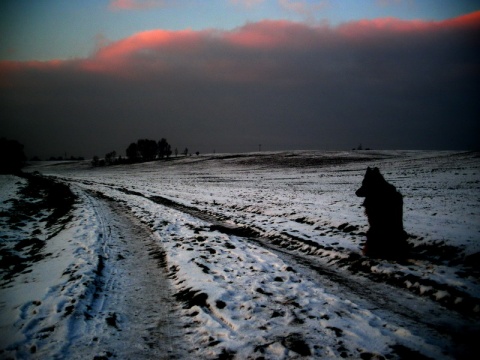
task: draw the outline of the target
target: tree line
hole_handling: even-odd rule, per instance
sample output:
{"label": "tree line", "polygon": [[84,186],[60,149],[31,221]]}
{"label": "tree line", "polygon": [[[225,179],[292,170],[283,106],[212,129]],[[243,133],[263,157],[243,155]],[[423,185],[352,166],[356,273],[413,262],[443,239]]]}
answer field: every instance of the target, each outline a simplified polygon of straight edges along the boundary
{"label": "tree line", "polygon": [[[100,159],[98,156],[94,156],[92,162],[92,166],[104,166],[122,164],[127,164],[157,160],[168,159],[172,154],[171,146],[164,137],[158,141],[147,139],[140,139],[136,142],[132,142],[125,150],[126,158],[122,157],[121,155],[117,157],[116,150],[105,154],[104,159]],[[188,155],[188,148],[186,148],[182,153],[184,156]],[[176,157],[179,153],[178,150],[175,148],[174,153]]]}
{"label": "tree line", "polygon": [[4,138],[0,138],[0,174],[18,173],[23,166],[25,165],[26,157],[24,153],[24,146],[16,140],[11,140]]}

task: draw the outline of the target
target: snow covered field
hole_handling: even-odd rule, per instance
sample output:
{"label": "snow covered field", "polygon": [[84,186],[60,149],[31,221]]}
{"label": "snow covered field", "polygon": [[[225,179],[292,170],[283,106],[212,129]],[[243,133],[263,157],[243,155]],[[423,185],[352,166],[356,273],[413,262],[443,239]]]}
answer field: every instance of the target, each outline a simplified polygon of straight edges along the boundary
{"label": "snow covered field", "polygon": [[[47,226],[47,212],[13,221],[10,214],[20,211],[13,200],[27,180],[6,175],[0,178],[1,243],[2,254],[23,256],[25,268],[1,267],[4,275],[0,288],[1,329],[0,356],[7,358],[79,357],[248,359],[325,358],[476,358],[480,311],[480,157],[478,153],[406,151],[298,152],[202,155],[141,164],[91,168],[88,162],[37,164],[26,170],[36,170],[68,185],[78,198],[67,219]],[[404,195],[404,225],[413,248],[409,260],[398,262],[361,257],[361,248],[368,226],[361,202],[353,193],[360,186],[367,166],[378,166],[386,179]],[[39,241],[18,243],[35,237]]]}

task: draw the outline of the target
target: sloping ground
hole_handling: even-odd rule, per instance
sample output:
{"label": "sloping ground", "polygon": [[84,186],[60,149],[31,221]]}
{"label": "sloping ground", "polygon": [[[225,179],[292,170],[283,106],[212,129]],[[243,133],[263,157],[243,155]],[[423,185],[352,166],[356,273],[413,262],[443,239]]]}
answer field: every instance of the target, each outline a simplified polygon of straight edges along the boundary
{"label": "sloping ground", "polygon": [[[253,243],[251,237],[244,238],[230,234],[242,232],[193,218],[176,210],[170,210],[137,194],[104,188],[105,193],[126,204],[156,232],[162,245],[166,250],[166,257],[179,300],[184,302],[184,317],[192,319],[187,336],[190,344],[197,344],[194,353],[210,358],[237,354],[238,358],[265,355],[269,358],[282,358],[310,352],[317,357],[337,358],[341,356],[366,357],[381,354],[393,357],[424,354],[433,358],[446,358],[468,354],[478,329],[466,319],[430,303],[426,303],[383,284],[378,285],[322,265],[316,257],[285,257]],[[297,351],[288,347],[290,336],[296,340]],[[454,337],[461,331],[462,337]]]}
{"label": "sloping ground", "polygon": [[[478,306],[479,290],[477,261],[479,246],[478,174],[480,169],[478,154],[446,152],[394,152],[334,153],[296,152],[288,153],[181,158],[170,161],[90,170],[70,164],[42,170],[122,202],[156,234],[158,243],[167,251],[165,256],[178,300],[184,303],[183,317],[191,320],[187,325],[187,348],[196,356],[227,358],[290,357],[312,354],[317,357],[396,357],[468,358],[475,347],[474,339],[478,336]],[[386,178],[405,195],[405,228],[411,235],[412,255],[406,262],[398,263],[360,257],[360,249],[367,227],[360,200],[352,195],[360,184],[367,165],[379,167]]]}
{"label": "sloping ground", "polygon": [[163,251],[153,242],[150,231],[116,205],[78,190],[71,192],[68,186],[43,177],[26,175],[22,178],[10,176],[0,176],[2,202],[1,261],[0,306],[0,325],[2,332],[0,343],[0,355],[1,359],[56,358],[80,359],[86,357],[100,359],[114,356],[139,359],[165,359],[184,358],[181,322],[174,315],[173,299],[167,278]]}
{"label": "sloping ground", "polygon": [[2,176],[2,184],[5,188],[0,220],[3,230],[1,235],[2,239],[0,243],[0,255],[2,259],[0,270],[2,278],[2,285],[8,284],[15,275],[27,269],[33,263],[42,259],[44,255],[41,251],[46,244],[47,240],[53,237],[64,228],[70,219],[66,216],[71,210],[75,199],[74,195],[67,186],[39,176],[24,174],[20,177],[7,175]]}
{"label": "sloping ground", "polygon": [[[68,344],[68,334],[81,298],[87,298],[91,293],[90,285],[96,277],[97,257],[94,252],[98,247],[97,229],[92,209],[81,209],[73,204],[75,197],[67,186],[42,178],[26,176],[26,179],[2,177],[2,194],[5,200],[2,205],[4,209],[0,236],[2,264],[0,291],[0,323],[2,335],[0,339],[0,354],[2,358],[40,358],[62,353],[62,348]],[[12,189],[11,183],[18,184],[14,191],[4,191],[5,187]]]}
{"label": "sloping ground", "polygon": [[[319,256],[331,264],[336,263],[354,273],[362,273],[377,281],[384,281],[430,298],[465,314],[476,314],[479,310],[478,260],[480,252],[480,214],[478,205],[480,161],[477,153],[394,151],[357,152],[307,152],[240,154],[181,158],[170,161],[134,165],[130,167],[115,167],[82,172],[55,169],[58,174],[80,180],[88,178],[85,184],[93,187],[104,186],[142,196],[211,221],[217,220],[243,228],[281,247]],[[354,196],[355,189],[359,188],[366,166],[379,166],[386,179],[395,185],[404,195],[405,230],[410,234],[409,242],[413,247],[410,259],[402,264],[361,258],[360,251],[368,227],[361,205],[362,200]]]}

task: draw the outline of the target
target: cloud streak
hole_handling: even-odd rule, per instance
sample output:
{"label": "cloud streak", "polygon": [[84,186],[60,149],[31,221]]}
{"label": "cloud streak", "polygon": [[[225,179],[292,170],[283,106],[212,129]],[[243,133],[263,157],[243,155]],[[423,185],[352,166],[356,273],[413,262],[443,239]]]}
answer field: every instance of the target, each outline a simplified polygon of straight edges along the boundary
{"label": "cloud streak", "polygon": [[110,10],[144,10],[159,7],[164,7],[168,5],[168,0],[111,0],[109,6]]}
{"label": "cloud streak", "polygon": [[[89,58],[65,61],[35,62],[0,62],[0,104],[4,114],[0,130],[7,136],[23,141],[29,149],[35,149],[44,156],[64,148],[84,157],[116,150],[121,153],[129,142],[141,137],[165,137],[175,146],[204,151],[253,151],[261,142],[265,149],[306,148],[350,148],[361,142],[366,146],[378,148],[464,148],[478,146],[479,123],[479,58],[476,42],[480,34],[480,12],[440,22],[406,21],[391,18],[350,22],[337,27],[313,26],[287,21],[262,21],[231,30],[175,31],[155,30],[139,33],[101,48]],[[91,152],[84,153],[85,143],[92,147]]]}
{"label": "cloud streak", "polygon": [[253,8],[258,5],[264,2],[266,0],[229,0],[230,2],[231,3],[238,6],[242,6],[249,9]]}
{"label": "cloud streak", "polygon": [[296,13],[307,19],[312,20],[314,19],[314,15],[320,11],[324,10],[330,6],[329,1],[326,0],[311,2],[304,0],[278,0],[280,7],[288,11]]}

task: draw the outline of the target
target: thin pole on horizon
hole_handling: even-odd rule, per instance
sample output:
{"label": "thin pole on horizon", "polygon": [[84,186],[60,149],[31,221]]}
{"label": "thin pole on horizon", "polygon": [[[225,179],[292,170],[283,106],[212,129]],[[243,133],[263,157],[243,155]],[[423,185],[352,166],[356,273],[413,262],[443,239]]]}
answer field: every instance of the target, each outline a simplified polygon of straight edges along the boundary
{"label": "thin pole on horizon", "polygon": [[261,146],[263,145],[259,144],[259,152],[261,152]]}

